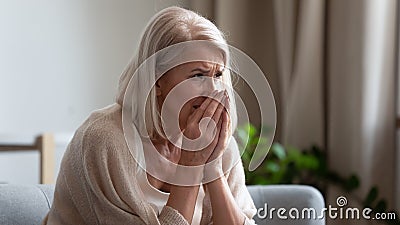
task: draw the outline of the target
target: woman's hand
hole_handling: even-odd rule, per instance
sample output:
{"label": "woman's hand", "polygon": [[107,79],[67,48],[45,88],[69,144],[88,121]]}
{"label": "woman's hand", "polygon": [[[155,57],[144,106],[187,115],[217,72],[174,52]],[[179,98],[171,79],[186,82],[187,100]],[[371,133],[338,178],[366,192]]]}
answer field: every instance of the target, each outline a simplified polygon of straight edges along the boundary
{"label": "woman's hand", "polygon": [[221,125],[219,133],[218,142],[214,150],[207,161],[203,173],[203,183],[207,183],[212,181],[217,178],[222,177],[224,173],[222,165],[222,156],[224,152],[227,148],[231,134],[231,124],[228,110],[229,108],[229,100],[227,95],[226,97],[225,106],[227,107],[222,111],[221,120]]}
{"label": "woman's hand", "polygon": [[[186,138],[193,140],[199,138],[200,145],[208,144],[206,147],[200,150],[190,151],[198,148],[198,146],[189,146],[189,149],[182,149],[179,164],[187,166],[195,166],[204,165],[208,161],[218,145],[222,145],[222,142],[219,141],[220,137],[220,133],[224,119],[223,120],[224,107],[221,102],[225,101],[226,97],[225,91],[213,92],[212,97],[207,98],[195,112],[188,117],[187,125],[183,133]],[[200,121],[204,118],[212,118],[205,123],[200,124]],[[203,128],[200,130],[200,125]],[[201,130],[205,131],[202,134]],[[183,146],[186,146],[183,142]],[[216,127],[213,125],[216,124]]]}
{"label": "woman's hand", "polygon": [[228,110],[229,106],[229,99],[227,94],[225,92],[225,103],[224,103],[226,108],[223,109],[222,114],[220,120],[221,120],[221,124],[219,133],[218,142],[214,150],[207,161],[207,163],[212,161],[220,157],[228,146],[230,135],[231,137],[231,123]]}

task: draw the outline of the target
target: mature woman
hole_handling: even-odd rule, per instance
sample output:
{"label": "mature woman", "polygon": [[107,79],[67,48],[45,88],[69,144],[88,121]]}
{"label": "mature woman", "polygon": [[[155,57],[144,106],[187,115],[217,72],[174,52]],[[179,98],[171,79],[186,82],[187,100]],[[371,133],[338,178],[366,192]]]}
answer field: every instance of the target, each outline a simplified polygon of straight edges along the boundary
{"label": "mature woman", "polygon": [[[212,224],[217,225],[254,224],[252,218],[256,212],[253,202],[246,188],[243,168],[236,143],[231,131],[235,126],[235,105],[231,90],[232,86],[229,73],[225,68],[229,60],[229,52],[222,34],[211,22],[191,11],[176,7],[171,7],[161,11],[153,17],[143,33],[138,51],[122,74],[116,103],[92,113],[76,132],[64,156],[56,186],[53,205],[43,224],[108,224],[146,224],[151,225],[162,224]],[[188,46],[178,46],[200,40],[200,46],[196,42]],[[201,40],[211,44],[209,48],[203,46]],[[181,135],[174,135],[178,129]],[[181,60],[187,56],[190,60]]]}

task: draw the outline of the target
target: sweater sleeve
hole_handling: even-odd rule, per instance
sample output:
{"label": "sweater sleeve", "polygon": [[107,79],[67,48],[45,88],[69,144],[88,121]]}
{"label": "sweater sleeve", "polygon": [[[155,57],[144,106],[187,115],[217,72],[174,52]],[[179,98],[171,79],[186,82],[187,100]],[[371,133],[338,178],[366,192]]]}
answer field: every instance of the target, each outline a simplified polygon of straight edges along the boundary
{"label": "sweater sleeve", "polygon": [[113,225],[131,224],[146,225],[170,225],[174,224],[181,225],[188,225],[188,223],[180,213],[172,208],[166,206],[158,216],[153,208],[145,201],[137,181],[135,172],[136,162],[126,145],[124,137],[120,133],[106,132],[102,129],[94,130],[87,131],[82,142],[83,162],[83,167],[86,183],[86,194],[91,211],[96,219],[98,225],[102,224]]}
{"label": "sweater sleeve", "polygon": [[[253,219],[257,211],[254,204],[252,199],[247,189],[245,182],[245,177],[243,165],[240,156],[238,147],[234,137],[229,144],[229,151],[223,160],[223,170],[230,190],[235,201],[237,205],[241,210],[245,218],[244,225],[255,225],[255,221]],[[212,209],[210,197],[209,193],[206,190],[206,194],[203,201],[203,212],[201,224],[204,225],[212,225]]]}
{"label": "sweater sleeve", "polygon": [[[253,201],[249,193],[245,183],[245,177],[243,165],[239,155],[236,163],[230,171],[227,176],[227,181],[230,188],[232,194],[238,206],[242,211],[245,216],[246,216],[245,225],[251,225],[256,223],[253,219],[257,211]],[[239,154],[239,150],[236,142],[233,138],[232,149],[235,154]]]}

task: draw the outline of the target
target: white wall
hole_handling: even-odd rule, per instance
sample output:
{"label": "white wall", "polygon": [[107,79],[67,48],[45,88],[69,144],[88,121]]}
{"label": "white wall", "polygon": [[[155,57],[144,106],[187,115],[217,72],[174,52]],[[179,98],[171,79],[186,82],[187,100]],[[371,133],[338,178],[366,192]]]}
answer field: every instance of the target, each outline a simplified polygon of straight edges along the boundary
{"label": "white wall", "polygon": [[[55,133],[57,144],[57,168],[68,139],[91,111],[113,103],[119,76],[132,55],[137,44],[140,33],[152,15],[161,9],[170,5],[187,6],[187,0],[113,0],[94,0],[90,1],[72,0],[65,1],[57,0],[0,0],[0,142],[22,136],[25,141],[39,133],[47,131]],[[38,174],[37,153],[0,153],[0,182],[17,183],[38,183]]]}

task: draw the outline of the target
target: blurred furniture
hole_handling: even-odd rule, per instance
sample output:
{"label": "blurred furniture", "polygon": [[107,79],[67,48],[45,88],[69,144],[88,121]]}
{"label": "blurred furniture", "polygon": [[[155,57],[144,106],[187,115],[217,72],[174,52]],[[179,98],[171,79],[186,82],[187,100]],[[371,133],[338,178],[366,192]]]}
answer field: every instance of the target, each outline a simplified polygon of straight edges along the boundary
{"label": "blurred furniture", "polygon": [[[303,185],[252,185],[247,186],[258,212],[254,219],[258,225],[270,224],[277,225],[285,225],[289,224],[294,225],[325,225],[325,217],[321,218],[318,218],[325,207],[324,199],[321,193],[314,187]],[[300,212],[300,218],[292,219],[289,215],[289,210],[296,209]],[[315,219],[312,214],[310,220],[307,214],[304,218],[301,215],[304,209],[305,213],[309,209],[315,210]],[[278,218],[278,209],[282,208],[287,211],[283,215],[289,217],[286,219]]]}
{"label": "blurred furniture", "polygon": [[50,184],[54,183],[55,158],[54,152],[55,148],[54,138],[52,134],[48,133],[45,133],[38,136],[32,144],[24,144],[8,143],[0,142],[0,153],[5,151],[9,152],[14,151],[25,151],[29,150],[39,151],[40,157],[40,184]]}
{"label": "blurred furniture", "polygon": [[[54,192],[54,185],[20,185],[2,184],[0,187],[0,224],[25,225],[39,225],[51,206]],[[304,208],[313,208],[319,213],[324,207],[324,200],[320,192],[314,188],[309,186],[293,185],[272,185],[270,186],[248,186],[248,189],[253,199],[257,209],[264,208],[267,203],[270,210],[273,206],[275,208],[284,207],[288,210],[291,208],[296,208],[301,211]],[[301,225],[325,225],[325,219],[289,219],[285,220],[277,218],[276,210],[272,219],[268,216],[264,219],[255,216],[254,218],[258,225],[271,224],[278,225],[282,224]],[[264,215],[264,211],[260,210],[260,215]]]}

